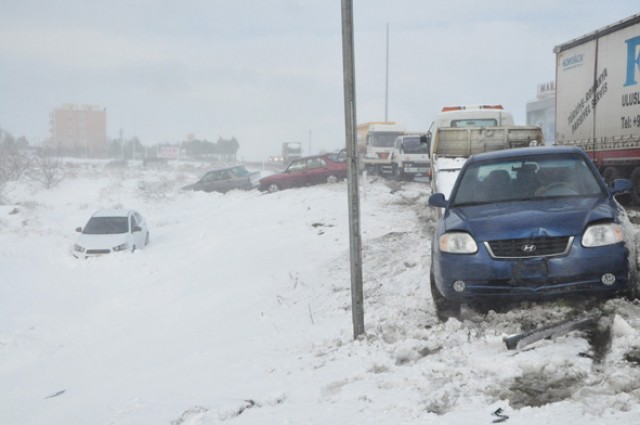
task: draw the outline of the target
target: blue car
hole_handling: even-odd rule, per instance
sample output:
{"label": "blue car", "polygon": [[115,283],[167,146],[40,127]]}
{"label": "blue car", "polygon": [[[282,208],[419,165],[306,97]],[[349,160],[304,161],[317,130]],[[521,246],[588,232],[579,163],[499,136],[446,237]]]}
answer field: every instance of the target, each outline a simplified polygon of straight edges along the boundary
{"label": "blue car", "polygon": [[609,187],[583,150],[572,147],[537,147],[504,150],[480,154],[470,157],[461,169],[448,201],[440,192],[429,197],[429,206],[443,208],[443,212],[436,225],[432,243],[431,290],[438,317],[443,320],[460,314],[461,305],[500,305],[514,301],[537,300],[579,296],[603,298],[617,296],[635,297],[637,267],[633,227],[614,195],[631,190],[631,181],[617,179]]}

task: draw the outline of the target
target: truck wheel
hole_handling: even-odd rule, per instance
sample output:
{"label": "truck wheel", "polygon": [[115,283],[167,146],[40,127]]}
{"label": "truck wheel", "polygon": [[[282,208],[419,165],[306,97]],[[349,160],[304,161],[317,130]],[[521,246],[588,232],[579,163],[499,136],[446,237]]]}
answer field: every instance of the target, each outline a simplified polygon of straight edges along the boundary
{"label": "truck wheel", "polygon": [[396,164],[393,164],[392,169],[392,174],[394,178],[399,180],[401,179],[400,170]]}
{"label": "truck wheel", "polygon": [[604,179],[608,185],[611,185],[615,179],[619,179],[620,178],[620,174],[618,170],[614,167],[606,167],[603,171],[602,175]]}
{"label": "truck wheel", "polygon": [[640,167],[636,167],[631,174],[630,179],[633,185],[633,188],[631,192],[631,196],[632,202],[636,205],[640,205]]}

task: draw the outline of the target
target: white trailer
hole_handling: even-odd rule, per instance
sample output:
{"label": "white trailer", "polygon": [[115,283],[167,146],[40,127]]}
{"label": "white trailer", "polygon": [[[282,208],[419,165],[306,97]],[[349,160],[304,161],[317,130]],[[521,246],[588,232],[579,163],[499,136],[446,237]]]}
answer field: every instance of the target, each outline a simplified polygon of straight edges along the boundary
{"label": "white trailer", "polygon": [[581,146],[590,156],[607,181],[617,178],[629,178],[634,182],[633,200],[640,205],[640,14],[636,14],[618,22],[555,47],[556,61],[556,144]]}

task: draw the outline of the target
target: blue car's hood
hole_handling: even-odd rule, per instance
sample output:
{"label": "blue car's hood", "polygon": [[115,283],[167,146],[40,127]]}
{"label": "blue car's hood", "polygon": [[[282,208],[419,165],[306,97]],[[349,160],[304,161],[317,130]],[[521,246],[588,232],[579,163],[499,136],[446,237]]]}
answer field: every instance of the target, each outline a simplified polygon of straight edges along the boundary
{"label": "blue car's hood", "polygon": [[600,220],[612,219],[617,215],[615,203],[608,198],[564,198],[535,201],[526,201],[459,207],[452,208],[444,216],[444,225],[445,231],[457,230],[466,231],[473,235],[476,240],[480,241],[500,239],[513,239],[544,236],[557,236],[580,235],[588,223]]}

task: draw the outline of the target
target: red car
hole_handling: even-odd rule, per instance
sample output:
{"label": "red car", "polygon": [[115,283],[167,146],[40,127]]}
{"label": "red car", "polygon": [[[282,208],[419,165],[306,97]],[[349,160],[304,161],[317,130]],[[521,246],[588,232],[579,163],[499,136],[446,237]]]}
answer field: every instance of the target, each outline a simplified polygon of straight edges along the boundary
{"label": "red car", "polygon": [[334,183],[347,177],[347,164],[343,157],[333,154],[320,155],[303,158],[292,161],[284,172],[265,177],[261,179],[258,189],[263,192],[274,192],[288,188],[299,187],[324,183]]}

